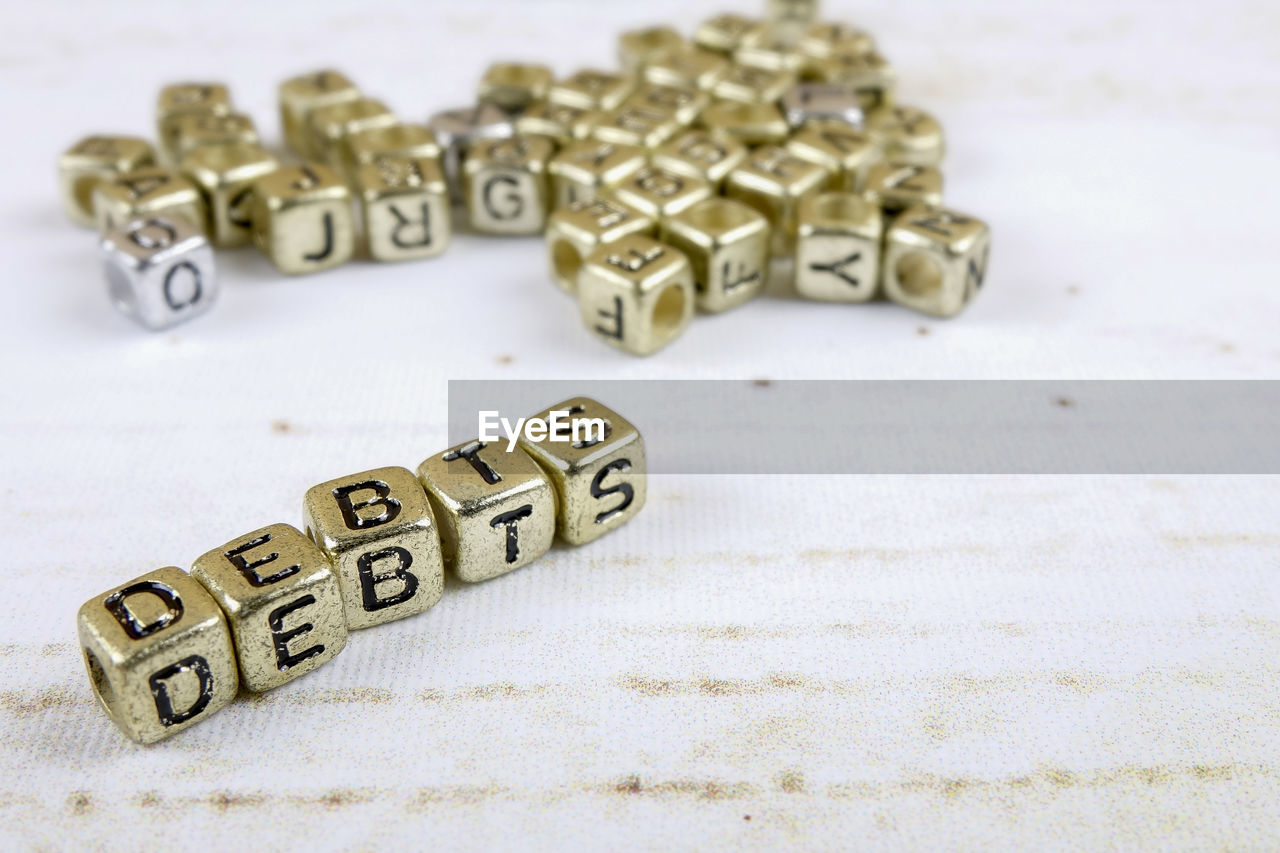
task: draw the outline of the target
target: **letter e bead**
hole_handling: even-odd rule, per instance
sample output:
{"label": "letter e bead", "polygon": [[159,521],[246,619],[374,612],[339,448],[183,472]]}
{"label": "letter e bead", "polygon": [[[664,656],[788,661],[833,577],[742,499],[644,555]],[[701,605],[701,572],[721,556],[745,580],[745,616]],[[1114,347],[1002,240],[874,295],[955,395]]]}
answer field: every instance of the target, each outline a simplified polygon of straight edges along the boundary
{"label": "letter e bead", "polygon": [[231,635],[222,610],[203,587],[179,568],[167,567],[145,574],[83,604],[77,616],[78,633],[93,690],[108,715],[128,737],[140,743],[154,743],[214,714],[235,697],[239,682]]}

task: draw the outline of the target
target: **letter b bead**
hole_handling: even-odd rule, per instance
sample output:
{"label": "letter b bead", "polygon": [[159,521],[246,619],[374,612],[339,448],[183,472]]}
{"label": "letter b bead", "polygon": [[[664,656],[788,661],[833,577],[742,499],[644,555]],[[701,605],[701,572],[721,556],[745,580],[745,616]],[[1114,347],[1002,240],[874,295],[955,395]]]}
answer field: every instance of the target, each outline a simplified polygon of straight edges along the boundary
{"label": "letter b bead", "polygon": [[304,499],[304,515],[308,533],[337,570],[347,624],[351,630],[370,627],[421,613],[439,601],[443,590],[443,564],[436,522],[422,487],[411,472],[401,467],[386,467],[319,484],[308,491]]}
{"label": "letter b bead", "polygon": [[239,682],[232,642],[225,617],[212,596],[182,570],[170,567],[150,572],[83,604],[77,616],[78,633],[93,691],[111,719],[132,739],[140,743],[154,743],[216,713],[235,697]]}
{"label": "letter b bead", "polygon": [[471,441],[425,459],[416,472],[426,490],[439,521],[445,560],[460,579],[467,582],[483,581],[520,568],[548,552],[556,527],[556,503],[552,485],[537,464],[521,449]]}
{"label": "letter b bead", "polygon": [[286,524],[277,524],[252,532],[203,555],[192,565],[192,574],[212,594],[228,618],[244,687],[255,692],[268,690],[315,669],[337,655],[345,647],[347,632],[338,582],[325,555],[299,531]]}
{"label": "letter b bead", "polygon": [[[564,401],[534,416],[559,427],[536,441],[525,434],[519,444],[542,468],[553,484],[559,504],[558,533],[565,542],[575,545],[585,544],[624,524],[642,508],[646,495],[646,468],[643,441],[637,429],[615,412],[590,398],[580,397]],[[574,435],[573,422],[580,419],[601,419],[604,424],[603,437],[587,431],[585,422],[580,423],[581,430]],[[552,420],[553,413],[558,413],[556,422]]]}

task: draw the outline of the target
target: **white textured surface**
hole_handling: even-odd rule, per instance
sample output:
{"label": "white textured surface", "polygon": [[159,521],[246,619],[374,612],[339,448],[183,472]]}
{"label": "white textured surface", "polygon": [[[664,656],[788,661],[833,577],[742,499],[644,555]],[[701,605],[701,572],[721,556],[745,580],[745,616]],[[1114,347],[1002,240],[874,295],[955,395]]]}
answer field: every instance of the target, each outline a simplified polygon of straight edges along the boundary
{"label": "white textured surface", "polygon": [[610,61],[614,35],[629,24],[671,20],[688,29],[720,4],[655,0],[645,3],[410,3],[371,11],[334,3],[42,4],[9,15],[0,42],[0,111],[8,120],[0,226],[7,290],[0,322],[0,444],[3,463],[0,592],[0,846],[166,845],[196,848],[305,844],[319,848],[453,847],[978,846],[1273,848],[1280,845],[1280,492],[1275,478],[654,478],[649,507],[624,531],[489,584],[450,587],[428,615],[363,633],[327,668],[147,750],[127,743],[93,705],[73,640],[73,611],[88,596],[154,566],[178,563],[259,524],[297,519],[301,492],[326,477],[387,463],[411,464],[444,444],[445,380],[486,377],[1278,377],[1280,351],[1275,189],[1280,183],[1280,14],[1270,3],[828,4],[828,14],[870,28],[903,74],[903,98],[935,111],[949,131],[948,199],[992,221],[996,243],[988,289],[961,319],[939,324],[884,305],[845,309],[774,297],[695,325],[677,345],[644,362],[606,351],[581,332],[573,306],[546,281],[537,241],[462,239],[440,260],[391,268],[357,264],[312,279],[280,280],[254,251],[222,255],[224,299],[208,317],[167,335],[147,336],[109,310],[90,235],[63,222],[51,178],[55,154],[86,130],[149,131],[153,91],[170,78],[222,77],[272,137],[274,82],[309,66],[337,64],[409,118],[465,99],[486,61],[505,56],[549,59],[559,72]]}

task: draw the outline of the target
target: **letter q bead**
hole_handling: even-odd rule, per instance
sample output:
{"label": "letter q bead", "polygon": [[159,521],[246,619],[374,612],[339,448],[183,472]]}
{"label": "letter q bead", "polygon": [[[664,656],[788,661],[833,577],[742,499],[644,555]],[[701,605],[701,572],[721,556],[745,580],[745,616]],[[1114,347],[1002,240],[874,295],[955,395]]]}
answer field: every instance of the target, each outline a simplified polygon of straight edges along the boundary
{"label": "letter q bead", "polygon": [[[585,544],[626,523],[643,508],[646,495],[646,466],[643,439],[635,427],[615,412],[590,398],[578,397],[561,402],[534,416],[543,419],[552,427],[545,435],[534,441],[525,433],[518,443],[542,469],[553,485],[559,506],[557,532],[564,541],[573,545]],[[603,437],[581,430],[575,435],[572,424],[575,419],[598,419],[604,422]]]}
{"label": "letter q bead", "polygon": [[153,743],[176,733],[220,710],[234,698],[240,684],[227,620],[212,596],[196,581],[178,568],[168,567],[152,571],[83,604],[77,616],[78,634],[93,691],[105,711],[127,736],[140,743]]}
{"label": "letter q bead", "polygon": [[990,250],[990,234],[988,226],[977,218],[952,210],[916,206],[902,213],[888,229],[883,266],[883,277],[886,296],[895,302],[936,317],[949,317],[959,313],[977,293],[985,280]]}
{"label": "letter q bead", "polygon": [[191,573],[217,601],[227,617],[244,686],[254,692],[266,691],[322,666],[344,648],[348,634],[338,582],[325,555],[303,534],[287,524],[277,524],[251,532],[207,553],[193,563]]}
{"label": "letter q bead", "polygon": [[416,471],[438,517],[445,562],[462,582],[482,582],[522,567],[548,552],[554,536],[557,508],[552,485],[543,472],[523,450],[471,441],[426,458]]}
{"label": "letter q bead", "polygon": [[204,313],[215,301],[218,290],[212,251],[207,240],[195,224],[177,215],[159,215],[131,221],[118,229],[109,229],[102,238],[101,249],[111,298],[116,308],[151,330],[161,330]]}
{"label": "letter q bead", "polygon": [[403,467],[381,468],[322,483],[308,490],[303,501],[306,532],[336,568],[348,628],[358,630],[412,616],[427,610],[439,600],[443,591],[443,565],[438,530],[426,495],[414,474]]}
{"label": "letter q bead", "polygon": [[650,355],[675,340],[690,325],[694,307],[694,288],[690,263],[682,252],[641,235],[633,234],[597,248],[586,260],[578,280],[579,306],[584,324],[599,340],[635,355]]}

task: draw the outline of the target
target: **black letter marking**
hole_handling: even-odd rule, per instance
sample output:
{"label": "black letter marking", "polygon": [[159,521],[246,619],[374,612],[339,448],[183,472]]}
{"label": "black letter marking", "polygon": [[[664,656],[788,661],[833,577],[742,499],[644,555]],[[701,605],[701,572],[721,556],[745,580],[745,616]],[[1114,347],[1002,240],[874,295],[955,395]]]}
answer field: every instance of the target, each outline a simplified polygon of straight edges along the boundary
{"label": "black letter marking", "polygon": [[755,270],[748,274],[746,265],[739,261],[738,268],[738,273],[736,278],[732,275],[730,262],[726,261],[723,265],[722,277],[723,281],[723,290],[727,293],[741,286],[758,281],[761,277],[761,270]]}
{"label": "black letter marking", "polygon": [[[432,234],[430,224],[430,204],[426,202],[421,204],[422,218],[416,222],[408,218],[393,204],[388,205],[389,211],[398,222],[391,234],[391,242],[398,248],[407,249],[432,245]],[[402,231],[415,225],[421,226],[421,239],[414,241],[407,240],[402,237]]]}
{"label": "black letter marking", "polygon": [[[384,482],[376,480],[363,482],[335,488],[333,493],[347,527],[353,530],[365,529],[392,522],[398,515],[401,508],[400,502],[390,496],[390,486]],[[358,503],[352,502],[351,493],[372,490],[376,496]],[[361,517],[357,511],[376,506],[381,506],[382,510],[378,515],[370,517]]]}
{"label": "black letter marking", "polygon": [[623,305],[621,297],[613,297],[614,309],[612,313],[602,309],[597,309],[598,315],[603,318],[612,318],[614,322],[612,329],[598,325],[594,326],[594,330],[605,337],[611,337],[619,340],[623,339],[623,324],[622,313]]}
{"label": "black letter marking", "polygon": [[632,467],[630,461],[626,459],[619,459],[610,463],[601,469],[593,479],[590,488],[590,493],[593,498],[600,499],[612,494],[622,494],[625,498],[619,505],[612,509],[596,514],[595,523],[601,524],[627,509],[634,500],[634,490],[631,484],[624,482],[609,488],[602,488],[601,484],[605,477],[613,470],[622,471],[628,470]]}
{"label": "black letter marking", "polygon": [[271,631],[278,671],[284,671],[304,661],[323,653],[325,646],[318,644],[296,654],[290,654],[288,644],[293,639],[312,630],[314,626],[308,622],[288,630],[283,629],[283,621],[289,614],[315,603],[315,598],[308,593],[291,602],[274,609],[268,616],[268,625]]}
{"label": "black letter marking", "polygon": [[[357,559],[357,569],[361,584],[363,610],[372,612],[402,603],[413,597],[418,587],[418,577],[407,570],[412,566],[412,555],[406,549],[399,547],[392,547],[380,551],[363,554]],[[400,579],[404,585],[400,592],[387,598],[379,598],[377,594],[377,585]],[[397,565],[392,571],[373,574],[374,564],[383,559],[396,559]]]}
{"label": "black letter marking", "polygon": [[861,252],[857,251],[842,259],[829,264],[815,263],[810,263],[810,269],[815,272],[829,272],[856,288],[860,285],[860,280],[845,273],[844,268],[861,260]]}
{"label": "black letter marking", "polygon": [[318,252],[303,255],[304,260],[312,262],[317,262],[322,261],[327,258],[332,254],[334,246],[334,226],[332,212],[326,211],[323,217],[323,223],[325,238],[325,242],[323,248]]}
{"label": "black letter marking", "polygon": [[[166,584],[155,581],[141,581],[118,591],[104,599],[104,605],[130,637],[135,640],[142,639],[160,631],[175,623],[182,617],[184,610],[182,602],[176,590]],[[165,604],[167,611],[153,622],[143,625],[127,606],[126,599],[131,596],[145,593],[152,594],[158,598]]]}
{"label": "black letter marking", "polygon": [[532,515],[533,509],[532,504],[526,504],[514,510],[495,516],[491,521],[491,527],[496,528],[506,525],[506,550],[505,559],[508,564],[516,562],[519,556],[517,522]]}
{"label": "black letter marking", "polygon": [[479,451],[483,450],[488,446],[478,441],[474,441],[456,450],[446,453],[441,459],[447,463],[461,459],[465,459],[487,484],[496,484],[502,480],[501,476],[484,460],[478,455]]}
{"label": "black letter marking", "polygon": [[504,198],[509,204],[508,208],[504,211],[495,206],[493,196],[495,185],[500,183],[512,187],[519,188],[519,180],[509,175],[498,175],[490,178],[485,182],[482,191],[482,197],[484,208],[491,218],[498,221],[517,219],[522,215],[524,208],[524,200],[517,191],[513,190]]}
{"label": "black letter marking", "polygon": [[[211,671],[206,659],[198,655],[192,655],[154,673],[148,680],[160,723],[166,727],[186,722],[201,713],[208,705],[213,697],[213,680]],[[174,711],[166,680],[189,671],[194,672],[199,680],[199,689],[197,699],[190,707],[182,711]]]}
{"label": "black letter marking", "polygon": [[[198,267],[188,261],[184,261],[175,265],[168,270],[163,281],[163,292],[165,301],[170,309],[176,311],[193,306],[200,301],[202,294],[202,275]],[[179,272],[184,270],[189,271],[193,287],[190,296],[184,301],[179,301],[175,296],[173,288],[175,277]]]}
{"label": "black letter marking", "polygon": [[297,565],[287,566],[275,573],[264,577],[256,571],[259,567],[270,564],[279,558],[279,554],[274,552],[251,562],[242,555],[246,552],[271,542],[272,538],[270,534],[264,534],[263,536],[253,539],[223,554],[252,586],[260,587],[272,584],[298,573],[301,567]]}

